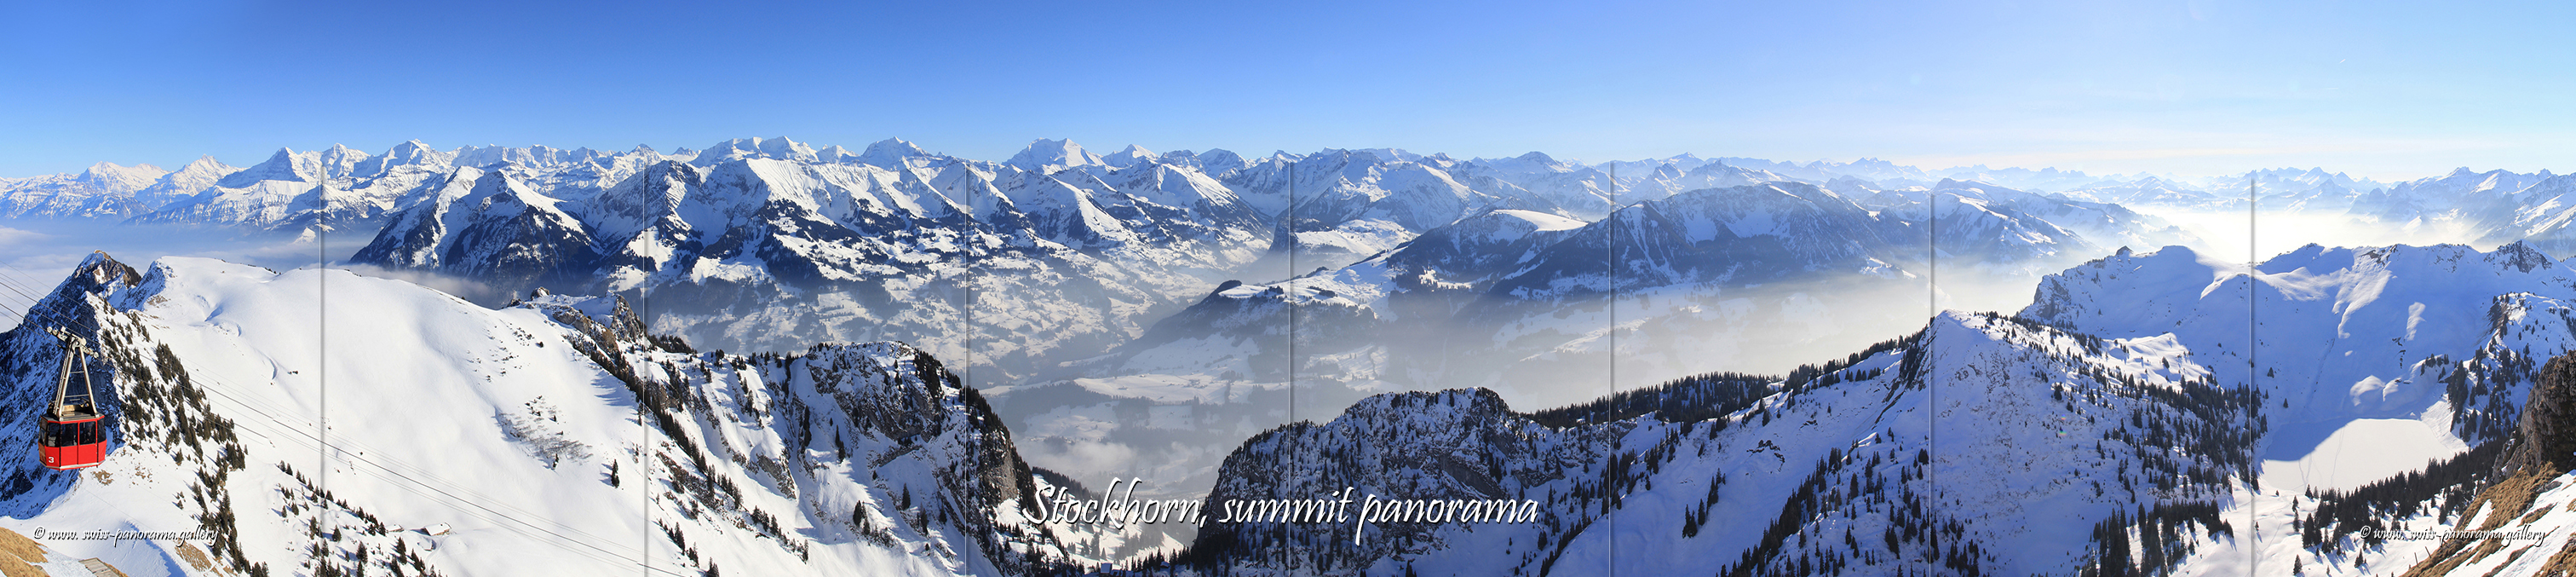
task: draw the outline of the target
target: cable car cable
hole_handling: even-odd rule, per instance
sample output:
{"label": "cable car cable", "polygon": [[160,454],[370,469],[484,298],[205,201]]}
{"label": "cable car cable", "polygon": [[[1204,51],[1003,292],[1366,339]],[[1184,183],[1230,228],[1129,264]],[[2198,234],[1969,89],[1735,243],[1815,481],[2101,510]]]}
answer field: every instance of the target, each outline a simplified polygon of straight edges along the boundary
{"label": "cable car cable", "polygon": [[[368,464],[378,465],[376,471],[354,466],[350,469],[388,482],[387,484],[433,501],[449,501],[475,509],[457,509],[460,513],[489,522],[494,526],[532,538],[554,537],[559,541],[578,545],[612,555],[620,554],[571,535],[566,535],[521,519],[516,515],[494,510],[481,503],[426,485],[371,460],[363,460]],[[320,446],[317,440],[299,428],[285,426],[277,419],[247,402],[213,387],[197,387],[201,391],[222,398],[269,419],[265,421],[236,420],[231,422],[243,426],[236,429],[255,437],[281,449],[297,449]],[[215,385],[234,386],[218,379],[204,378],[191,375],[191,381],[208,381]],[[582,552],[585,557],[623,564],[624,559],[604,559]],[[291,442],[294,446],[290,447],[280,441]],[[477,514],[474,510],[479,510],[490,515]],[[532,534],[529,529],[545,535]],[[599,539],[594,535],[588,535],[592,539]],[[577,528],[564,527],[578,532]],[[273,433],[289,433],[285,436]],[[518,524],[512,525],[504,520]]]}

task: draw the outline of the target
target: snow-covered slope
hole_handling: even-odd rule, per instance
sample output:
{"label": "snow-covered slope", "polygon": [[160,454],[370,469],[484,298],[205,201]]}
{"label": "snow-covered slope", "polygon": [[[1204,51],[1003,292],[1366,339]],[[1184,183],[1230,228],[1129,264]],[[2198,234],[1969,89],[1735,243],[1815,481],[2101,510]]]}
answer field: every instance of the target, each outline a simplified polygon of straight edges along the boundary
{"label": "snow-covered slope", "polygon": [[2285,536],[2265,542],[2260,556],[2270,570],[2321,576],[2396,574],[2434,576],[2555,575],[2576,566],[2576,551],[2563,537],[2576,522],[2576,491],[2570,490],[2576,465],[2576,423],[2576,356],[2551,359],[2540,369],[2518,421],[2505,436],[2487,442],[2466,453],[2348,491],[2312,491],[2264,498],[2252,518],[2265,533]]}
{"label": "snow-covered slope", "polygon": [[[418,286],[321,269],[280,272],[202,259],[170,258],[139,272],[99,254],[36,308],[40,321],[94,337],[105,353],[93,376],[113,385],[114,451],[99,468],[65,472],[41,469],[25,449],[0,453],[0,509],[11,529],[183,531],[210,528],[212,564],[251,574],[348,574],[585,574],[642,570],[658,574],[1017,574],[1084,557],[1067,557],[1057,535],[1081,536],[1073,526],[1040,527],[1031,517],[1031,494],[1044,485],[1017,456],[1009,433],[976,393],[927,353],[898,343],[822,343],[790,355],[695,353],[679,338],[646,335],[642,321],[619,300],[541,295],[501,311],[482,308]],[[49,394],[58,347],[31,326],[0,335],[14,410],[0,436],[17,448],[31,443],[34,396]],[[102,557],[138,576],[183,571],[177,542],[53,541],[71,555]]]}
{"label": "snow-covered slope", "polygon": [[[2048,277],[2022,316],[2116,339],[2170,334],[2195,352],[2263,367],[2256,383],[2278,400],[2275,424],[2281,432],[2266,444],[2266,482],[2276,486],[2348,488],[2420,466],[2500,435],[2518,413],[2537,360],[2554,357],[2575,347],[2567,302],[2576,296],[2576,273],[2526,245],[2512,244],[2487,253],[2460,246],[2330,249],[2313,245],[2269,260],[2257,267],[2213,261],[2178,246],[2151,253],[2123,253]],[[2248,279],[2256,280],[2256,298],[2249,304]]]}
{"label": "snow-covered slope", "polygon": [[1512,412],[1498,395],[1480,390],[1390,394],[1366,399],[1325,424],[1294,424],[1254,438],[1229,457],[1210,501],[1314,497],[1343,490],[1398,499],[1528,499],[1542,503],[1539,519],[1531,523],[1219,524],[1205,530],[1183,563],[1199,567],[1320,573],[1543,574],[2068,574],[2123,557],[2105,557],[2104,528],[2143,508],[2190,537],[2241,538],[2215,511],[2247,497],[2237,489],[2251,470],[2251,442],[2264,428],[2250,408],[2264,400],[2256,391],[2223,381],[2169,336],[2102,339],[2008,318],[1951,313],[1935,318],[1925,332],[1776,380],[1713,374],[1581,405],[1526,414]]}
{"label": "snow-covered slope", "polygon": [[[1326,424],[1295,424],[1257,436],[1227,459],[1210,500],[1304,498],[1353,486],[1362,493],[1409,499],[1538,499],[1548,513],[1530,525],[1395,524],[1361,531],[1261,524],[1211,527],[1182,563],[1207,568],[1494,573],[1869,574],[1916,572],[1995,574],[2240,574],[2252,567],[2341,575],[2439,555],[2432,544],[2365,543],[2363,529],[2554,527],[2555,512],[2526,496],[2496,501],[2484,516],[2468,496],[2489,479],[2550,500],[2549,474],[2521,480],[2480,472],[2497,454],[2468,447],[2530,438],[2535,413],[2565,414],[2576,392],[2526,406],[2543,359],[2570,351],[2575,282],[2563,264],[2520,243],[2484,253],[2461,246],[2330,249],[2311,246],[2252,267],[2208,260],[2184,248],[2119,253],[2047,278],[2034,305],[2013,317],[1944,313],[1922,334],[1793,371],[1785,380],[1716,373],[1544,412],[1515,414],[1490,390],[1389,394],[1363,400]],[[2549,555],[2510,556],[2523,542],[2502,542],[2503,554],[2468,549],[2479,571],[2515,563],[2525,575]],[[2505,455],[2565,453],[2555,442]]]}

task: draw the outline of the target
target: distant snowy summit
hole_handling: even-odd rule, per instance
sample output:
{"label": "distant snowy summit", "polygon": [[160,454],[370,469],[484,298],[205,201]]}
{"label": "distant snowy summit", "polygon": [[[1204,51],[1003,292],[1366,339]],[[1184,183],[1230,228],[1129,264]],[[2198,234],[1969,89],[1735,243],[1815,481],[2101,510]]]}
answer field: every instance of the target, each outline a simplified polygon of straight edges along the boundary
{"label": "distant snowy summit", "polygon": [[[498,164],[548,181],[539,187],[605,188],[656,162],[675,160],[705,167],[733,160],[760,158],[806,164],[853,164],[893,169],[968,162],[1044,173],[1079,167],[1127,168],[1144,163],[1191,168],[1214,179],[1274,159],[1299,161],[1364,154],[1379,163],[1409,163],[1428,167],[1448,180],[1496,197],[1527,197],[1595,218],[1617,204],[1660,198],[1688,190],[1779,181],[1807,182],[1847,193],[1932,186],[1942,180],[1972,181],[2022,190],[2064,192],[2081,198],[2140,206],[2222,209],[2242,205],[2247,181],[2260,185],[2266,209],[2370,212],[2390,202],[2371,193],[2417,196],[2416,190],[2451,192],[2460,173],[2391,185],[2318,169],[2267,169],[2234,176],[2194,179],[2147,175],[2094,175],[2057,169],[1967,167],[1923,169],[1880,160],[1789,162],[1734,157],[1710,159],[1687,154],[1658,159],[1580,163],[1534,152],[1515,157],[1465,159],[1386,148],[1245,157],[1225,150],[1156,152],[1132,145],[1104,155],[1069,140],[1040,139],[1010,158],[996,163],[935,154],[900,139],[879,140],[857,152],[838,146],[819,147],[782,137],[732,139],[697,150],[683,148],[668,154],[643,145],[619,152],[579,148],[472,146],[441,150],[412,140],[375,155],[338,145],[312,152],[284,149],[249,167],[231,167],[206,157],[178,170],[102,163],[80,173],[0,180],[0,216],[12,218],[81,218],[282,227],[314,222],[375,221],[420,199],[433,185],[422,181],[458,168],[490,168]],[[2550,175],[2462,172],[2510,193]],[[1337,184],[1318,183],[1309,193],[1325,193]]]}

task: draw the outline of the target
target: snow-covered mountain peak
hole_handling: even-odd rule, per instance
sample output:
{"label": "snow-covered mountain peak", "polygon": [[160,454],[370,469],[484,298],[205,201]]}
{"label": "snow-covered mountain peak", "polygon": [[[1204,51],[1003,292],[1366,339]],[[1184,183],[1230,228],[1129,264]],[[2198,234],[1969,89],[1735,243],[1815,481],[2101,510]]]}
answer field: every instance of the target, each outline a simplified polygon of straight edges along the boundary
{"label": "snow-covered mountain peak", "polygon": [[263,181],[306,182],[311,178],[320,176],[313,160],[309,160],[289,148],[282,147],[266,160],[260,163],[225,176],[216,185],[227,188],[249,188]]}
{"label": "snow-covered mountain peak", "polygon": [[427,172],[443,171],[455,163],[457,153],[437,150],[418,140],[410,140],[395,145],[384,154],[362,160],[353,165],[350,175],[362,178],[383,177],[394,171],[407,168]]}
{"label": "snow-covered mountain peak", "polygon": [[2026,192],[1982,181],[1945,178],[1928,188],[1938,191],[1960,191],[1971,194],[1988,191],[2000,191],[2029,194]]}
{"label": "snow-covered mountain peak", "polygon": [[718,143],[697,154],[690,162],[701,167],[706,167],[729,161],[748,159],[767,159],[806,163],[813,163],[820,160],[818,152],[809,145],[783,137],[773,138],[752,137],[733,139]]}
{"label": "snow-covered mountain peak", "polygon": [[1538,151],[1532,151],[1519,156],[1501,159],[1484,160],[1483,164],[1508,173],[1525,174],[1566,172],[1572,168],[1566,163],[1561,162],[1549,155]]}
{"label": "snow-covered mountain peak", "polygon": [[753,139],[757,144],[757,148],[765,157],[786,160],[790,159],[801,160],[809,162],[813,161],[817,152],[809,145],[782,136],[774,139]]}
{"label": "snow-covered mountain peak", "polygon": [[389,163],[400,165],[444,164],[452,155],[433,148],[418,140],[408,140],[391,148],[384,156]]}
{"label": "snow-covered mountain peak", "polygon": [[350,148],[342,144],[335,143],[330,148],[313,153],[314,162],[320,172],[321,179],[347,178],[358,175],[360,167],[373,157],[367,153]]}
{"label": "snow-covered mountain peak", "polygon": [[864,164],[890,168],[898,168],[906,166],[905,159],[931,155],[914,144],[899,138],[889,138],[871,144],[859,155],[857,161]]}
{"label": "snow-covered mountain peak", "polygon": [[1046,173],[1071,167],[1105,165],[1101,158],[1084,150],[1082,146],[1069,140],[1038,139],[1003,164],[1027,170]]}
{"label": "snow-covered mountain peak", "polygon": [[1124,149],[1101,158],[1102,162],[1109,166],[1119,168],[1126,168],[1142,163],[1160,162],[1162,156],[1138,145],[1131,144]]}
{"label": "snow-covered mountain peak", "polygon": [[219,177],[223,174],[227,174],[231,171],[236,169],[224,164],[210,155],[202,155],[197,159],[193,160],[176,172],[222,173],[214,175]]}
{"label": "snow-covered mountain peak", "polygon": [[133,166],[122,166],[109,162],[101,162],[88,167],[76,178],[80,181],[101,190],[123,193],[129,193],[146,187],[170,172],[148,164],[140,164]]}
{"label": "snow-covered mountain peak", "polygon": [[2530,273],[2537,269],[2554,268],[2558,267],[2558,262],[2526,241],[2517,241],[2500,247],[2484,255],[2485,260],[2500,267],[2510,268],[2523,273]]}

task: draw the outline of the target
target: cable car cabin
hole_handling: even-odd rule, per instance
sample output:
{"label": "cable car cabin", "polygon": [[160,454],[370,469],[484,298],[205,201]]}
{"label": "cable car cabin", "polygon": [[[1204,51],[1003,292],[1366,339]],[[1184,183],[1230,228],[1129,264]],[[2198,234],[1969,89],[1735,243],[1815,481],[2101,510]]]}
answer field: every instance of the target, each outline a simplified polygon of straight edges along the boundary
{"label": "cable car cabin", "polygon": [[43,466],[59,470],[75,469],[96,466],[102,462],[107,448],[106,421],[101,415],[84,412],[71,412],[63,418],[57,418],[57,414],[49,414],[43,419],[39,442],[39,451]]}
{"label": "cable car cabin", "polygon": [[[96,405],[95,389],[88,370],[87,358],[96,355],[83,337],[49,326],[47,331],[63,341],[64,347],[52,408],[43,415],[37,441],[39,454],[44,467],[60,470],[76,469],[100,465],[108,448],[108,421]],[[74,392],[72,375],[80,374],[78,393]]]}

